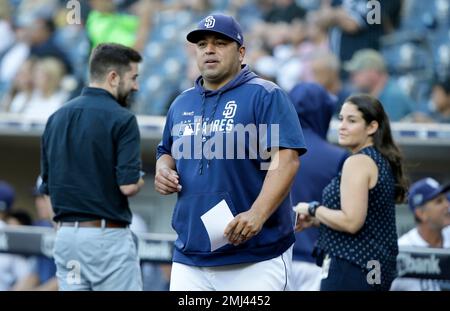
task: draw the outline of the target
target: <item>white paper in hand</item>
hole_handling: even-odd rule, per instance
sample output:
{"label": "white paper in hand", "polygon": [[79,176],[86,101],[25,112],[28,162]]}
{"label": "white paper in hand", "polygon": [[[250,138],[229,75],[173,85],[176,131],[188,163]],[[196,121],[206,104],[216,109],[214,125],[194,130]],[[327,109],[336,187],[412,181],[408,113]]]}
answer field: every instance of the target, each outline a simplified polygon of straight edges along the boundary
{"label": "white paper in hand", "polygon": [[202,220],[207,231],[209,236],[211,247],[211,251],[214,251],[219,248],[229,243],[228,239],[224,236],[224,232],[226,227],[234,218],[234,217],[228,205],[225,200],[222,200],[210,210],[201,216],[201,220]]}

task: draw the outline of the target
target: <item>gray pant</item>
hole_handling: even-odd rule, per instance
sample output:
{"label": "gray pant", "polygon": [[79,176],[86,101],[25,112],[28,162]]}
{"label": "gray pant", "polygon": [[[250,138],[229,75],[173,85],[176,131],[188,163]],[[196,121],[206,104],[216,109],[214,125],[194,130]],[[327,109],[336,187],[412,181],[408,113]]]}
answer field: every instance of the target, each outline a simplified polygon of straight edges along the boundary
{"label": "gray pant", "polygon": [[57,277],[60,290],[65,291],[88,290],[111,291],[142,291],[142,279],[137,250],[137,245],[129,228],[118,229],[104,228],[64,227],[59,228],[56,236],[54,248],[54,257],[57,268]]}

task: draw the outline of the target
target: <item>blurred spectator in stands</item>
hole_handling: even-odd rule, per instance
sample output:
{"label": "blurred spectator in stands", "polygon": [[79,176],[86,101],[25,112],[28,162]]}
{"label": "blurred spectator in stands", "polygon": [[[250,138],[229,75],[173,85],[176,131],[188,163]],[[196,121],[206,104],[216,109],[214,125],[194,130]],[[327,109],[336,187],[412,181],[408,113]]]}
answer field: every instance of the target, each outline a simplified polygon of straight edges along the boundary
{"label": "blurred spectator in stands", "polygon": [[4,225],[7,215],[7,214],[12,208],[14,203],[15,197],[15,191],[13,187],[8,183],[4,181],[0,180],[0,226]]}
{"label": "blurred spectator in stands", "polygon": [[[33,290],[53,291],[58,289],[58,286],[56,276],[56,267],[53,258],[49,258],[43,255],[33,256],[28,260],[31,267],[29,272],[25,276],[18,280],[12,289],[16,291]],[[54,227],[52,206],[49,197],[40,193],[38,190],[41,183],[42,183],[42,179],[39,177],[36,182],[36,185],[33,190],[34,201],[38,219],[33,224],[34,226],[54,228]]]}
{"label": "blurred spectator in stands", "polygon": [[381,14],[381,23],[383,27],[383,32],[386,34],[394,32],[400,25],[401,17],[402,6],[404,0],[377,0],[380,2]]}
{"label": "blurred spectator in stands", "polygon": [[[250,60],[253,58],[253,63],[258,66],[257,73],[263,73],[272,80],[275,76],[275,82],[288,92],[300,81],[309,82],[314,81],[312,76],[311,59],[318,53],[329,50],[328,43],[328,36],[326,30],[317,21],[314,14],[308,14],[305,20],[301,20],[295,19],[289,24],[284,23],[257,25],[253,32],[266,44],[262,50],[267,50],[268,55],[254,57],[258,50],[251,51],[247,56]],[[276,72],[271,72],[273,67]]]}
{"label": "blurred spectator in stands", "polygon": [[16,211],[12,211],[7,215],[6,220],[6,224],[9,226],[28,226],[32,225],[32,218],[29,213],[23,210],[14,210]]}
{"label": "blurred spectator in stands", "polygon": [[271,32],[274,27],[278,28],[279,32],[275,40],[280,40],[279,42],[273,41],[274,46],[273,51],[273,55],[278,65],[276,80],[276,83],[288,92],[298,83],[302,81],[302,77],[308,74],[309,70],[307,69],[306,58],[308,55],[308,49],[306,46],[302,49],[303,44],[306,44],[306,30],[305,23],[296,20],[289,24],[282,23],[278,24],[274,24],[268,31]]}
{"label": "blurred spectator in stands", "polygon": [[[398,239],[399,246],[427,247],[438,248],[450,248],[450,204],[446,194],[450,189],[450,184],[445,185],[441,185],[435,180],[431,178],[424,178],[414,183],[409,190],[408,201],[409,206],[415,218],[417,226]],[[439,280],[404,278],[397,278],[392,285],[391,290],[420,291],[437,291],[441,290],[441,285]]]}
{"label": "blurred spectator in stands", "polygon": [[367,17],[371,10],[368,6],[367,0],[323,0],[320,8],[317,12],[318,21],[325,27],[330,30],[330,43],[332,51],[337,55],[341,61],[347,61],[352,57],[355,51],[365,48],[379,49],[379,39],[383,33],[382,25],[377,23],[369,24]]}
{"label": "blurred spectator in stands", "polygon": [[[259,47],[267,50],[271,52],[274,57],[284,59],[291,56],[295,52],[289,49],[287,56],[283,49],[276,50],[280,46],[287,45],[291,44],[291,27],[294,25],[295,28],[298,24],[293,22],[293,25],[282,23],[271,24],[257,23],[252,29],[252,38],[249,40],[255,40],[259,46]],[[255,48],[250,46],[249,48]]]}
{"label": "blurred spectator in stands", "polygon": [[242,28],[245,33],[251,29],[255,24],[260,22],[263,20],[263,16],[271,9],[271,5],[270,0],[260,1],[262,0],[229,0],[228,10],[229,14],[233,16],[240,21]]}
{"label": "blurred spectator in stands", "polygon": [[14,33],[11,23],[12,19],[11,12],[11,8],[8,1],[0,1],[0,35],[2,39],[0,42],[0,59],[6,51],[8,49],[13,45],[15,40]]}
{"label": "blurred spectator in stands", "polygon": [[389,77],[383,57],[379,52],[371,49],[364,49],[355,53],[350,61],[344,64],[344,69],[351,73],[352,86],[356,88],[358,92],[366,93],[379,99],[388,116],[391,121],[400,121],[414,111],[414,104],[410,98],[404,93],[396,82]]}
{"label": "blurred spectator in stands", "polygon": [[445,80],[436,82],[433,87],[432,94],[432,102],[434,107],[434,111],[429,113],[433,121],[443,123],[450,123],[450,74]]}
{"label": "blurred spectator in stands", "polygon": [[159,5],[159,1],[153,0],[140,0],[134,8],[136,15],[127,14],[118,12],[115,1],[111,0],[90,0],[89,3],[92,9],[88,16],[86,23],[86,28],[88,36],[91,42],[91,47],[95,48],[98,44],[107,42],[118,43],[135,49],[141,52],[143,51],[150,31],[153,12]]}
{"label": "blurred spectator in stands", "polygon": [[55,41],[55,25],[52,19],[48,17],[51,13],[43,11],[38,14],[25,14],[26,18],[19,14],[14,21],[14,27],[16,40],[14,45],[11,46],[1,60],[0,69],[0,81],[12,81],[22,63],[30,56],[34,56],[39,58],[48,57],[54,57],[63,62],[66,71],[72,73],[72,66],[68,57]]}
{"label": "blurred spectator in stands", "polygon": [[17,113],[22,113],[27,106],[32,95],[34,86],[33,72],[35,61],[33,58],[29,58],[21,65],[7,93],[3,97],[0,104],[0,112]]}
{"label": "blurred spectator in stands", "polygon": [[65,65],[65,72],[72,73],[73,69],[68,57],[65,52],[61,49],[55,41],[55,24],[51,18],[37,16],[34,20],[29,21],[26,26],[27,32],[27,37],[30,47],[30,55],[40,58],[52,57],[58,59]]}
{"label": "blurred spectator in stands", "polygon": [[[302,156],[302,165],[294,180],[291,190],[291,198],[294,205],[301,202],[321,201],[323,188],[339,173],[348,154],[345,150],[327,142],[327,134],[331,118],[335,110],[335,102],[323,87],[315,83],[301,83],[293,88],[289,95],[298,114],[299,119],[302,126],[305,139],[308,144],[308,153]],[[321,268],[317,266],[312,254],[320,229],[312,227],[296,233],[296,241],[294,245],[292,271],[293,289],[301,291],[320,290]]]}
{"label": "blurred spectator in stands", "polygon": [[154,12],[158,12],[158,14],[169,12],[174,16],[184,15],[185,18],[187,14],[192,22],[196,17],[203,16],[209,13],[215,9],[215,8],[210,0],[195,0],[175,1],[171,1],[153,0],[152,6],[154,6]]}
{"label": "blurred spectator in stands", "polygon": [[[170,275],[167,278],[164,271],[166,264],[160,264],[149,262],[143,262],[141,261],[140,265],[141,265],[143,288],[144,291],[164,291],[169,290],[169,285]],[[130,225],[130,228],[136,235],[148,233],[147,225],[143,218],[137,213],[133,211],[132,214],[132,221]],[[140,245],[137,243],[138,247]]]}
{"label": "blurred spectator in stands", "polygon": [[276,81],[277,72],[279,68],[277,62],[274,57],[268,54],[262,55],[261,53],[252,63],[252,67],[257,75],[264,79],[271,81],[275,83]]}
{"label": "blurred spectator in stands", "polygon": [[[161,108],[157,107],[152,107],[152,114],[166,115],[173,101],[180,93],[196,84],[195,81],[200,74],[199,70],[195,62],[188,62],[184,68],[184,72],[182,74],[183,78],[181,82],[179,83],[178,87],[173,89],[169,95],[167,99]],[[185,51],[189,59],[195,58],[195,46],[189,43],[186,47]],[[147,101],[147,98],[144,98],[144,101]]]}
{"label": "blurred spectator in stands", "polygon": [[[308,13],[306,20],[306,41],[311,46],[308,51],[311,50],[329,51],[329,46],[327,29],[323,27],[323,26],[319,21],[317,14],[313,12]],[[299,47],[302,48],[302,46]]]}
{"label": "blurred spectator in stands", "polygon": [[182,2],[182,10],[188,11],[192,16],[192,20],[193,19],[203,16],[209,12],[213,11],[213,6],[210,0],[186,0]]}
{"label": "blurred spectator in stands", "polygon": [[319,51],[318,53],[314,53],[310,61],[311,62],[312,80],[313,81],[321,85],[331,94],[335,97],[336,103],[336,109],[334,113],[336,116],[340,110],[340,109],[346,98],[350,96],[350,91],[347,86],[343,83],[340,77],[340,62],[338,58],[333,53],[325,51]]}
{"label": "blurred spectator in stands", "polygon": [[303,19],[306,13],[304,9],[297,5],[296,0],[274,0],[271,8],[264,17],[264,20],[269,23],[277,23],[281,22],[290,23],[296,19]]}
{"label": "blurred spectator in stands", "polygon": [[0,60],[0,85],[4,85],[4,89],[8,89],[10,83],[15,77],[20,67],[23,63],[29,57],[30,49],[27,39],[27,32],[24,26],[18,23],[14,23],[13,26],[14,31],[15,39],[14,43],[4,52],[3,56]]}
{"label": "blurred spectator in stands", "polygon": [[33,82],[35,86],[31,97],[25,109],[23,109],[22,114],[28,117],[47,118],[58,109],[62,106],[64,102],[68,99],[70,92],[63,87],[62,82],[65,75],[64,65],[57,58],[43,58],[45,59],[40,59],[36,62],[33,75]]}
{"label": "blurred spectator in stands", "polygon": [[433,122],[442,123],[450,123],[450,75],[447,79],[434,82],[432,90],[431,99],[429,106],[424,109],[426,111],[415,113],[411,121],[423,123],[429,123]]}
{"label": "blurred spectator in stands", "polygon": [[[14,0],[18,5],[16,9],[16,14],[18,18],[24,21],[32,20],[37,16],[44,16],[49,17],[53,15],[56,11],[60,5],[61,0],[38,0],[40,1],[32,0]],[[66,0],[63,5],[66,5]]]}
{"label": "blurred spectator in stands", "polygon": [[73,70],[70,74],[79,81],[79,88],[74,95],[75,96],[79,94],[88,76],[88,65],[90,50],[90,44],[86,33],[85,24],[89,10],[88,0],[77,0],[80,3],[79,12],[73,6],[65,7],[68,3],[67,1],[63,1],[63,6],[55,13],[53,18],[56,28],[54,39],[55,44],[62,48],[68,58]]}
{"label": "blurred spectator in stands", "polygon": [[[5,291],[10,289],[16,282],[27,274],[29,270],[28,263],[26,259],[19,255],[3,254],[0,253],[0,291]],[[15,190],[11,185],[4,181],[0,181],[0,229],[5,228],[8,213],[11,212],[15,198]]]}
{"label": "blurred spectator in stands", "polygon": [[[297,55],[300,62],[302,63],[301,70],[300,80],[306,82],[314,82],[312,63],[312,61],[315,57],[315,55],[324,53],[330,51],[328,41],[328,35],[326,29],[322,27],[314,13],[308,13],[305,24],[303,22],[303,29],[298,29],[297,32],[292,32],[293,42],[297,47],[296,55]],[[294,38],[296,37],[299,39],[302,38],[303,40],[295,42]]]}

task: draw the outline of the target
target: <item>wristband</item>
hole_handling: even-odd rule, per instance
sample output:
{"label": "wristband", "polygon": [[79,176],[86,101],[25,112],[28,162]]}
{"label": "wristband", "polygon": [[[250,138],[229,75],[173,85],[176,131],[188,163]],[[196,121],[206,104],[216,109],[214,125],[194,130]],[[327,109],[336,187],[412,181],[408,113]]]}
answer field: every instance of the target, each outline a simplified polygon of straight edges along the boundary
{"label": "wristband", "polygon": [[313,202],[309,202],[308,207],[308,214],[313,217],[315,217],[316,211],[317,209],[320,205],[321,204],[317,201],[311,201]]}

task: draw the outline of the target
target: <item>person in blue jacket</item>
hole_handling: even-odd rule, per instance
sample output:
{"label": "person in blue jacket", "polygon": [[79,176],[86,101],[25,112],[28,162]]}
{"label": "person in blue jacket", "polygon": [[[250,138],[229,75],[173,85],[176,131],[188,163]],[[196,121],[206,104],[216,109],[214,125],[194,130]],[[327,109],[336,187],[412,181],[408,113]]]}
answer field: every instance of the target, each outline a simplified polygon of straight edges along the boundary
{"label": "person in blue jacket", "polygon": [[[302,125],[303,133],[308,146],[308,153],[302,157],[302,166],[297,173],[292,187],[291,194],[293,204],[300,202],[322,201],[322,191],[325,187],[340,171],[344,162],[348,155],[347,151],[327,141],[327,134],[331,120],[336,108],[336,102],[321,85],[314,83],[300,83],[291,90],[289,95],[298,114],[299,119]],[[316,264],[312,254],[319,232],[318,228],[312,227],[296,233],[296,241],[293,248],[292,289],[297,290],[320,290],[320,277],[321,269]]]}
{"label": "person in blue jacket", "polygon": [[[242,63],[245,53],[241,27],[233,17],[220,14],[206,16],[187,36],[188,41],[195,44],[197,65],[201,73],[194,87],[183,92],[173,102],[168,112],[162,140],[158,147],[155,180],[155,189],[164,196],[176,192],[178,197],[173,216],[172,225],[178,235],[175,245],[170,285],[170,290],[285,290],[289,288],[292,248],[295,238],[293,231],[294,219],[289,193],[291,184],[299,166],[299,156],[306,152],[301,126],[289,97],[274,83],[261,79]],[[220,206],[230,218],[217,217],[216,221],[231,219],[222,227],[213,226],[219,233],[218,237],[211,233],[203,216],[214,214]]]}

